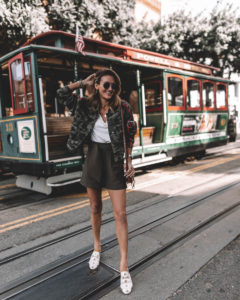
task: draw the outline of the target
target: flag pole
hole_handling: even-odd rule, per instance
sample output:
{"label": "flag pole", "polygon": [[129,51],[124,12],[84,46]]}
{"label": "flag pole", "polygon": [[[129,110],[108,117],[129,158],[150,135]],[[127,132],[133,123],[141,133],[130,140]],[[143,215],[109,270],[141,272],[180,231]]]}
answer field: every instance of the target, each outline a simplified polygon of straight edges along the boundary
{"label": "flag pole", "polygon": [[[84,57],[86,54],[84,51],[85,45],[84,40],[80,33],[78,23],[76,23],[76,27],[75,44],[75,50],[76,52],[80,52]],[[78,72],[77,57],[76,57],[74,65],[74,73],[75,81],[80,80]],[[77,91],[77,95],[81,97],[83,97],[83,91],[82,89],[78,89]]]}
{"label": "flag pole", "polygon": [[[75,56],[76,57],[74,61],[74,82],[75,82],[79,79],[78,76],[78,68],[77,57]],[[75,51],[77,51],[77,47],[76,46],[79,34],[79,30],[78,25],[76,22],[76,27],[75,42]],[[80,95],[80,89],[77,89],[76,92],[78,98]]]}

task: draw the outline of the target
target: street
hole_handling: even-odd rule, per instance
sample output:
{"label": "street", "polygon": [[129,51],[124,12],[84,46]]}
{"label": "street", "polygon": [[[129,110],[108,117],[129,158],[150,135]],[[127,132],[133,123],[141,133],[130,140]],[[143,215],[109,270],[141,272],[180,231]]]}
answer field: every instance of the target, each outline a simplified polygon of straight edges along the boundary
{"label": "street", "polygon": [[[203,158],[189,157],[182,162],[153,166],[137,171],[135,190],[129,189],[127,195],[127,207],[129,227],[129,265],[133,272],[134,289],[129,299],[168,299],[184,284],[204,265],[228,244],[240,234],[239,186],[240,150],[240,140],[222,147],[209,149]],[[3,299],[16,292],[23,291],[23,282],[25,288],[32,285],[31,278],[40,278],[44,272],[50,271],[60,265],[75,259],[80,255],[85,255],[81,261],[86,261],[92,246],[89,203],[86,193],[82,191],[79,185],[70,186],[56,190],[51,197],[16,188],[13,175],[8,173],[1,176],[0,198],[1,218],[0,232],[1,236],[0,269],[1,282],[0,287]],[[101,233],[103,249],[102,257],[103,269],[110,273],[105,274],[105,280],[118,276],[119,249],[115,237],[115,229],[110,200],[106,191],[103,191],[103,224]],[[77,295],[87,295],[94,285],[102,285],[96,272],[94,282],[85,287],[83,275],[81,286],[76,286],[71,290]],[[103,299],[122,299],[116,280],[110,289],[103,289],[95,299],[108,293]],[[42,299],[43,294],[36,296],[36,290],[33,297],[31,291],[22,298],[17,296],[12,299]],[[44,296],[45,299],[60,299],[55,290]],[[54,284],[61,285],[61,278],[57,278]],[[177,299],[204,299],[202,298],[182,298],[175,295]],[[45,288],[39,287],[40,291],[50,291]],[[175,272],[178,267],[181,273]]]}

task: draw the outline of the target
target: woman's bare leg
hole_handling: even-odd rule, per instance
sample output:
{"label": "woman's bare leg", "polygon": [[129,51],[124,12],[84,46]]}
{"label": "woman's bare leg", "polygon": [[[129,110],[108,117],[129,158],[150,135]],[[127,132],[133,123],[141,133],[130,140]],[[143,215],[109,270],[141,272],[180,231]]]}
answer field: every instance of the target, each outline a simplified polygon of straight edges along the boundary
{"label": "woman's bare leg", "polygon": [[101,252],[100,232],[101,224],[102,208],[101,189],[95,189],[87,187],[87,191],[90,202],[91,210],[91,221],[93,233],[94,243],[94,250],[100,252]]}
{"label": "woman's bare leg", "polygon": [[120,249],[120,253],[121,257],[120,262],[120,271],[127,271],[128,269],[127,255],[128,247],[128,226],[126,212],[126,190],[124,189],[122,190],[108,190],[110,197],[112,201],[114,215],[116,227],[116,234],[117,236]]}

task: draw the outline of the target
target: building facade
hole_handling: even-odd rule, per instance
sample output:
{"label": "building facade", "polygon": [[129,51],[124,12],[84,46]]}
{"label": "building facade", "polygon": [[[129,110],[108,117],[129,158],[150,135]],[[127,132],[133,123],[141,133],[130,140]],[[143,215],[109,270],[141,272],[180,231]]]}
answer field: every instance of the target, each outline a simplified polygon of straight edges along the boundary
{"label": "building facade", "polygon": [[159,21],[161,17],[161,1],[159,0],[136,0],[135,7],[135,18],[137,22],[141,22],[143,20],[147,22],[151,22],[149,21],[155,22]]}

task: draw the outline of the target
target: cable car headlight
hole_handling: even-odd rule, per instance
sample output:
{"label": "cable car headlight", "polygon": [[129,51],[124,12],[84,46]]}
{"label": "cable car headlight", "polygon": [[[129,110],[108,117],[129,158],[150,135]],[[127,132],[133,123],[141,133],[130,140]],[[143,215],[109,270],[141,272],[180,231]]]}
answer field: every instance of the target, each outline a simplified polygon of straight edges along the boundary
{"label": "cable car headlight", "polygon": [[9,134],[8,135],[7,137],[8,143],[12,145],[13,143],[13,136]]}

